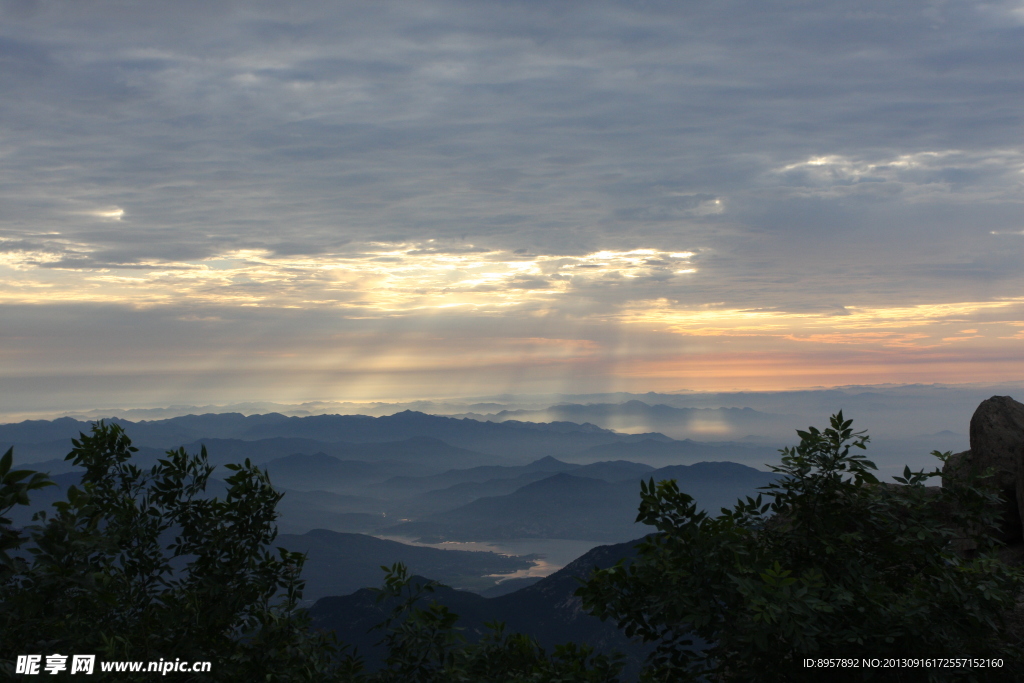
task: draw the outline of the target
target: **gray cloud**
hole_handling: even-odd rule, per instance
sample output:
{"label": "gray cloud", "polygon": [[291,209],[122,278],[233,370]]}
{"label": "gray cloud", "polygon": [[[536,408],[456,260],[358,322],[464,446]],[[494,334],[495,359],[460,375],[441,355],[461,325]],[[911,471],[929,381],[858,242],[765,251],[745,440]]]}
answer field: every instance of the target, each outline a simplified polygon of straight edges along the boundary
{"label": "gray cloud", "polygon": [[[0,9],[0,253],[19,257],[19,277],[39,271],[167,272],[253,249],[272,259],[328,259],[361,251],[367,243],[416,244],[415,256],[516,251],[525,259],[642,248],[693,252],[693,276],[675,277],[668,266],[651,262],[641,277],[576,280],[556,315],[601,315],[642,300],[663,299],[673,306],[711,306],[797,312],[1017,297],[1024,280],[1023,240],[1024,166],[1024,15],[1018,2],[855,1],[837,4],[741,0],[709,4],[668,2],[313,2],[191,1],[148,3],[3,0]],[[508,287],[534,293],[568,278],[550,270],[510,279]],[[359,301],[351,291],[309,294],[318,301]],[[235,290],[268,291],[276,281],[233,282]],[[294,290],[313,291],[317,275],[288,282]],[[491,282],[474,291],[503,291]],[[521,320],[539,313],[525,304]]]}

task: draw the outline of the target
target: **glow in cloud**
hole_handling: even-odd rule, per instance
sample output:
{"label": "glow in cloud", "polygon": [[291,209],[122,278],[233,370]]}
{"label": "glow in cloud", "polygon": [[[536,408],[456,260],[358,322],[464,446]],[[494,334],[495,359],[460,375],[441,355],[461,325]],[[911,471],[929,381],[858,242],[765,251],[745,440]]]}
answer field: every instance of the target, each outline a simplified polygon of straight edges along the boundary
{"label": "glow in cloud", "polygon": [[95,211],[93,214],[101,218],[118,221],[122,220],[125,213],[124,209],[118,207],[114,207],[109,209]]}
{"label": "glow in cloud", "polygon": [[[847,306],[838,315],[833,312],[798,313],[767,310],[718,309],[688,310],[673,306],[664,300],[623,311],[620,319],[625,323],[645,325],[658,324],[674,334],[692,337],[767,339],[772,338],[791,342],[881,347],[932,348],[969,339],[1007,339],[1024,313],[1024,296],[996,301],[931,304],[901,307],[869,307]],[[960,330],[966,320],[984,325]]]}
{"label": "glow in cloud", "polygon": [[803,161],[788,164],[774,170],[773,175],[787,186],[812,188],[832,194],[877,189],[883,184],[898,184],[909,197],[931,196],[937,193],[964,192],[993,199],[1024,196],[1024,150],[1009,148],[980,151],[947,150],[918,152],[873,159],[834,154],[813,156]]}
{"label": "glow in cloud", "polygon": [[[331,305],[359,309],[366,313],[392,313],[432,308],[510,306],[555,298],[581,289],[694,274],[697,270],[689,265],[695,252],[665,252],[654,249],[604,250],[581,255],[535,255],[467,246],[439,246],[432,241],[396,244],[378,243],[364,244],[343,253],[305,257],[279,257],[265,250],[235,250],[197,262],[132,264],[131,270],[87,262],[85,247],[51,242],[45,251],[11,249],[0,257],[0,269],[9,269],[9,276],[0,278],[0,301],[27,303],[42,301],[89,301],[113,303],[148,304],[204,301],[208,303],[295,307]],[[25,290],[32,283],[47,290],[38,299]]]}
{"label": "glow in cloud", "polygon": [[46,234],[19,240],[0,238],[0,274],[5,269],[20,272],[15,276],[12,272],[6,276],[0,275],[0,287],[15,284],[28,285],[30,278],[25,276],[25,271],[34,271],[41,276],[37,269],[41,266],[51,266],[62,262],[86,259],[95,249],[86,244],[61,237],[56,234]]}

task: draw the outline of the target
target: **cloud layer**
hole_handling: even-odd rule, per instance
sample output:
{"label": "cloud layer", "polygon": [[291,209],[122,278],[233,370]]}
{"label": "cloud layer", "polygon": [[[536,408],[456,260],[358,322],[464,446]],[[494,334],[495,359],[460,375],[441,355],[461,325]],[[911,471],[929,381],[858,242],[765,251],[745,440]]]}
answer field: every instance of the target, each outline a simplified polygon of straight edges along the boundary
{"label": "cloud layer", "polygon": [[[0,3],[0,301],[3,343],[0,377],[37,377],[24,388],[42,405],[55,395],[39,377],[69,378],[110,355],[133,367],[182,374],[181,387],[220,401],[251,394],[245,372],[259,372],[267,399],[366,399],[334,383],[295,382],[296,374],[326,366],[361,375],[357,390],[370,393],[384,370],[445,368],[446,382],[472,393],[501,384],[587,381],[608,388],[696,388],[720,382],[794,385],[880,381],[1019,378],[1024,274],[1024,10],[1019,2],[720,2],[306,2],[71,3],[6,0]],[[205,385],[209,358],[228,358],[217,389]],[[357,365],[367,355],[422,359],[422,363]],[[377,393],[400,397],[403,379],[396,375]],[[235,339],[216,331],[217,321],[237,319]],[[410,392],[445,394],[433,379]],[[90,315],[108,323],[83,333]]]}

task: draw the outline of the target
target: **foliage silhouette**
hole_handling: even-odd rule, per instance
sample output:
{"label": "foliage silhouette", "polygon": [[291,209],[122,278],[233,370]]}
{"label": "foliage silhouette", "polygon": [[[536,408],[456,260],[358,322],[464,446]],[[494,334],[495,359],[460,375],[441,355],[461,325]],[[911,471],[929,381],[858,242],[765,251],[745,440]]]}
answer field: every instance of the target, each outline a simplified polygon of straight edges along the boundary
{"label": "foliage silhouette", "polygon": [[[13,676],[15,658],[22,654],[96,654],[100,661],[211,661],[210,674],[187,674],[189,681],[341,681],[361,683],[478,681],[604,683],[616,681],[622,664],[585,646],[567,645],[548,655],[531,637],[506,634],[499,623],[478,642],[469,643],[455,627],[457,616],[437,604],[419,605],[432,586],[411,587],[404,565],[388,567],[381,596],[406,595],[384,626],[390,653],[385,670],[368,674],[358,659],[328,633],[312,632],[306,612],[301,609],[303,554],[270,548],[276,536],[276,506],[283,495],[274,490],[266,473],[251,463],[228,465],[227,492],[221,499],[205,494],[213,471],[204,448],[196,455],[174,450],[147,472],[130,463],[134,447],[119,425],[101,423],[75,441],[67,460],[86,469],[79,486],[71,486],[51,517],[39,512],[30,528],[16,531],[0,516],[0,672]],[[13,454],[9,450],[0,460],[0,515],[27,502],[29,492],[54,484],[44,475],[26,470],[12,471]],[[145,680],[153,674],[115,673],[115,680]],[[107,678],[97,668],[95,681]]]}
{"label": "foliage silhouette", "polygon": [[[278,494],[264,472],[250,462],[230,466],[223,498],[206,493],[212,472],[205,452],[171,451],[148,472],[130,463],[134,448],[120,426],[101,423],[75,441],[67,459],[86,471],[51,515],[37,513],[34,525],[17,531],[3,515],[52,482],[44,475],[13,468],[12,450],[0,458],[0,671],[9,674],[18,653],[97,654],[101,660],[210,660],[211,674],[190,674],[188,681],[351,681],[355,683],[529,682],[612,683],[621,677],[622,660],[570,642],[548,653],[530,636],[506,633],[498,622],[474,642],[457,627],[458,615],[429,599],[434,584],[412,580],[402,564],[386,567],[380,598],[395,606],[381,627],[388,655],[384,669],[372,673],[330,634],[313,631],[301,603],[303,555],[272,546],[276,536]],[[820,680],[820,671],[803,667],[804,657],[1001,657],[1006,668],[973,671],[977,681],[1019,677],[1020,644],[1009,639],[1003,618],[1024,583],[1024,574],[996,559],[997,496],[977,479],[934,490],[924,483],[939,472],[905,472],[896,486],[878,483],[874,465],[861,454],[869,439],[839,413],[825,430],[798,431],[800,445],[783,450],[778,481],[715,517],[701,511],[673,480],[642,483],[638,520],[654,527],[634,561],[596,572],[578,592],[586,609],[604,619],[614,619],[628,635],[658,644],[642,676],[645,681],[763,681]],[[944,674],[972,676],[933,668],[911,671],[831,670],[834,680],[942,680]],[[977,546],[966,551],[965,536]]]}
{"label": "foliage silhouette", "polygon": [[[205,451],[191,456],[182,449],[171,451],[151,470],[143,471],[129,462],[134,448],[120,426],[101,422],[75,440],[67,460],[85,469],[80,486],[69,487],[66,501],[57,502],[54,515],[36,514],[36,524],[17,536],[5,527],[6,554],[0,580],[0,661],[9,674],[16,655],[29,653],[96,654],[99,660],[185,660],[214,662],[210,675],[195,674],[192,680],[235,680],[316,681],[339,670],[358,670],[356,661],[339,659],[329,636],[310,632],[304,612],[296,607],[301,597],[303,555],[269,547],[276,535],[276,505],[282,496],[273,489],[265,473],[250,463],[228,466],[227,491],[223,499],[204,495],[212,470]],[[26,485],[7,472],[0,487],[0,500],[26,503]],[[27,482],[27,490],[45,485],[44,478],[34,474]],[[132,680],[132,675],[120,673],[116,680]],[[9,453],[0,469],[9,469]]]}
{"label": "foliage silhouette", "polygon": [[[1003,617],[1022,585],[1022,573],[995,558],[998,542],[984,531],[996,528],[997,496],[976,481],[936,490],[924,484],[940,472],[904,472],[897,486],[877,483],[872,462],[860,454],[869,439],[839,412],[826,430],[799,431],[800,445],[782,450],[781,464],[771,469],[783,476],[755,499],[748,498],[715,517],[699,510],[672,480],[643,484],[638,519],[658,530],[641,543],[636,561],[597,572],[579,592],[587,609],[603,619],[613,619],[629,634],[657,644],[647,674],[653,680],[783,681],[820,680],[822,672],[803,666],[804,658],[1002,657],[1007,669],[974,671],[980,680],[1019,677],[1019,643],[1007,643]],[[941,668],[912,671],[830,670],[833,680],[893,680],[944,679]],[[979,545],[970,558],[957,551],[957,540],[969,529]]]}

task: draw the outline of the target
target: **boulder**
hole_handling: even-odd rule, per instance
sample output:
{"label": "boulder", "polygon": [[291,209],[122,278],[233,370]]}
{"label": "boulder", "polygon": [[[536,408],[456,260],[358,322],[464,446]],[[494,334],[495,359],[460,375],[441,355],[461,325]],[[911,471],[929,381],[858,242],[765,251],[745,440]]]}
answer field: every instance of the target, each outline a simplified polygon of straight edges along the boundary
{"label": "boulder", "polygon": [[982,402],[973,415],[970,424],[970,450],[953,455],[945,464],[942,475],[943,485],[972,473],[979,473],[988,468],[994,468],[995,474],[990,483],[1001,495],[1004,501],[1003,520],[1001,534],[1002,540],[1007,543],[1021,542],[1024,526],[1024,511],[1019,503],[1024,501],[1024,405],[1007,396],[995,396]]}

